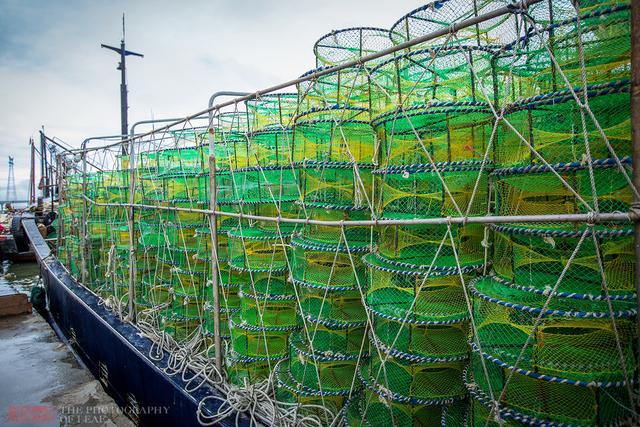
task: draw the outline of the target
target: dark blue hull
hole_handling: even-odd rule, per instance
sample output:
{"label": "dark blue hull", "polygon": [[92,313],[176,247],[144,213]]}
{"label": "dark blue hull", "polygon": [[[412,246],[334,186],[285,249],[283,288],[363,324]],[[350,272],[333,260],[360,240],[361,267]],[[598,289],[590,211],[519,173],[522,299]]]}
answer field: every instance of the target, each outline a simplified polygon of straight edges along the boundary
{"label": "dark blue hull", "polygon": [[[97,296],[79,284],[67,272],[51,253],[46,243],[41,237],[33,220],[25,219],[23,224],[35,251],[47,291],[49,311],[57,326],[92,373],[102,384],[115,401],[141,425],[150,426],[199,426],[196,412],[200,401],[206,396],[221,394],[206,384],[192,392],[185,391],[186,382],[179,375],[169,376],[163,370],[167,365],[168,353],[159,362],[148,357],[152,341],[140,336],[140,332],[135,326],[123,322],[101,304]],[[215,413],[221,401],[215,399],[208,399],[204,409],[205,414]],[[228,426],[235,425],[235,417],[231,417],[219,425]],[[247,419],[242,416],[241,423],[248,424]],[[197,385],[192,383],[190,389]]]}

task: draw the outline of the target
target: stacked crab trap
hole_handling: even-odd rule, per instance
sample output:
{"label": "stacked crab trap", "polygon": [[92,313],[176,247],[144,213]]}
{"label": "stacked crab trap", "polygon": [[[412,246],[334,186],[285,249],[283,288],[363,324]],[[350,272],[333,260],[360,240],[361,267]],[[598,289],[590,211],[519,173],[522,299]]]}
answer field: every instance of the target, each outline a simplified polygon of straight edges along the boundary
{"label": "stacked crab trap", "polygon": [[[631,152],[629,3],[614,1],[573,2],[566,0],[509,6],[503,16],[494,13],[508,2],[444,0],[425,5],[403,16],[389,29],[361,27],[332,31],[314,44],[315,68],[297,79],[291,93],[257,93],[211,112],[208,126],[166,130],[135,142],[133,154],[113,145],[66,160],[60,211],[58,256],[68,270],[122,315],[134,314],[189,359],[194,351],[210,362],[220,355],[225,365],[218,383],[242,397],[262,395],[252,408],[270,407],[274,424],[373,426],[611,426],[632,424],[637,353],[634,235],[631,222],[602,222],[600,215],[629,212],[633,201]],[[450,26],[487,13],[493,17],[463,28]],[[416,44],[410,40],[449,28],[446,35]]]}

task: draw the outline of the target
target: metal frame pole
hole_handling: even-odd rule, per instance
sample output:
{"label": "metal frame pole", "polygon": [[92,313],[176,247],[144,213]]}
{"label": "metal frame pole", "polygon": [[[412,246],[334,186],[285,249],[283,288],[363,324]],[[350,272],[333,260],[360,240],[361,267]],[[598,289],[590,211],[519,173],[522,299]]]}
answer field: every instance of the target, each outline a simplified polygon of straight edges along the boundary
{"label": "metal frame pole", "polygon": [[[178,121],[183,118],[166,118],[164,119],[158,119],[142,120],[137,122],[132,125],[129,132],[129,136],[131,137],[135,136],[135,128],[140,125],[146,124],[165,123],[170,123]],[[193,117],[192,120],[208,119],[208,117],[204,115],[197,117]]]}
{"label": "metal frame pole", "polygon": [[81,280],[83,285],[87,286],[88,280],[87,261],[89,254],[88,242],[89,238],[88,234],[87,213],[87,199],[86,201],[87,193],[87,154],[86,152],[82,154],[82,185],[83,203],[81,225],[81,230],[83,238],[81,243],[82,247],[81,272]]}
{"label": "metal frame pole", "polygon": [[[631,0],[631,74],[630,97],[632,142],[633,154],[632,165],[633,185],[640,190],[640,0]],[[634,200],[630,214],[634,224],[635,270],[635,282],[637,299],[636,334],[640,329],[640,199],[634,191]],[[640,410],[640,387],[639,383],[640,375],[640,340],[636,339],[636,368],[635,372],[636,400],[636,410]]]}
{"label": "metal frame pole", "polygon": [[[58,200],[58,228],[56,232],[57,237],[56,248],[60,248],[62,244],[63,235],[64,231],[64,216],[60,214],[60,211],[63,199],[63,188],[62,183],[64,172],[62,169],[63,162],[62,158],[63,154],[57,154],[56,158],[57,172]],[[52,208],[53,211],[53,205]]]}
{"label": "metal frame pole", "polygon": [[[222,376],[222,343],[220,329],[220,296],[219,287],[217,245],[217,217],[216,213],[217,201],[216,168],[214,143],[212,123],[213,119],[213,110],[210,110],[208,116],[209,119],[208,126],[209,158],[209,181],[210,209],[209,218],[211,241],[211,258],[212,280],[213,306],[214,342],[215,367]],[[247,94],[243,92],[220,91],[213,94],[209,100],[209,109],[212,106],[215,99],[220,96],[242,96]]]}
{"label": "metal frame pole", "polygon": [[135,286],[136,278],[136,249],[135,228],[135,209],[134,205],[135,201],[136,180],[135,171],[135,147],[134,138],[129,141],[129,200],[130,206],[128,210],[129,245],[129,275],[128,298],[128,306],[129,318],[132,323],[136,322]]}

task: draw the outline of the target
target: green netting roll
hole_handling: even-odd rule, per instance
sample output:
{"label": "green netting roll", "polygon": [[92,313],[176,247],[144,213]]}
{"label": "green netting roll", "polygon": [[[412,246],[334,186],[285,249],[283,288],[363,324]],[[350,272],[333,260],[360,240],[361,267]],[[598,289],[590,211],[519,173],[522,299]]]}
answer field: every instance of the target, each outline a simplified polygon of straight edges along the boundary
{"label": "green netting roll", "polygon": [[442,427],[441,421],[445,405],[426,405],[396,402],[385,398],[366,388],[361,395],[356,395],[349,401],[344,414],[344,421],[347,426],[361,426],[365,425],[379,427],[389,426],[408,427]]}
{"label": "green netting roll", "polygon": [[[490,58],[494,51],[488,48],[474,45],[475,46],[449,46],[440,48],[422,49],[394,57],[375,67],[371,72],[373,80],[372,91],[380,93],[375,97],[384,101],[378,104],[378,112],[382,113],[394,110],[401,105],[405,108],[436,102],[453,102],[486,101],[485,94],[480,84],[486,75],[491,77]],[[469,65],[473,63],[473,72]],[[487,92],[488,97],[493,92]]]}
{"label": "green netting roll", "polygon": [[[519,371],[513,374],[500,405],[504,418],[521,419],[531,424],[547,423],[582,426],[604,425],[620,425],[621,421],[630,417],[628,395],[624,387],[609,387],[605,389],[597,386],[577,386],[567,383],[539,379]],[[489,388],[481,361],[481,356],[473,351],[470,371],[467,377],[467,386],[473,397],[486,405],[490,405]],[[512,369],[507,366],[503,367],[489,360],[484,360],[493,391],[501,391]]]}
{"label": "green netting roll", "polygon": [[[584,227],[579,227],[560,229],[544,224],[530,224],[511,226],[493,226],[493,267],[497,275],[507,281],[533,292],[545,292],[554,287],[585,230]],[[632,231],[629,227],[614,226],[597,226],[587,234],[571,265],[568,269],[558,287],[559,292],[576,295],[585,298],[599,298],[603,297],[602,273],[605,277],[608,291],[615,298],[630,298],[633,290],[633,276],[635,268]],[[596,233],[598,249],[594,243],[592,233]],[[598,260],[598,254],[603,264],[602,272]]]}
{"label": "green netting roll", "polygon": [[[587,114],[583,125],[579,106],[571,93],[565,89],[559,91],[521,100],[509,106],[505,118],[515,130],[505,123],[500,124],[495,144],[496,163],[504,167],[543,163],[529,146],[531,147],[550,164],[562,162],[577,162],[584,163],[586,154],[585,129],[590,154],[593,159],[612,157],[599,128]],[[604,85],[587,87],[589,106],[608,141],[619,157],[629,156],[631,152],[631,130],[628,81],[617,81]],[[581,89],[577,89],[577,94],[580,99],[585,95]]]}
{"label": "green netting roll", "polygon": [[[575,18],[576,12],[569,9],[567,19],[556,15],[553,20],[558,24],[539,31],[540,35],[534,33],[506,45],[504,52],[495,59],[498,87],[503,99],[511,101],[567,88],[565,80],[551,62],[550,49],[571,87],[583,87],[583,71],[588,85],[604,83],[629,77],[630,43],[629,10],[626,1],[606,1],[580,5],[580,21]],[[580,47],[584,53],[584,69],[580,60]],[[511,85],[506,87],[507,80],[511,80]]]}
{"label": "green netting roll", "polygon": [[[424,164],[429,165],[433,162],[457,162],[478,161],[484,158],[492,134],[494,119],[487,103],[478,101],[436,102],[421,104],[406,108],[389,111],[374,118],[372,122],[382,142],[380,150],[380,164],[384,166]],[[490,151],[488,160],[493,160]]]}
{"label": "green netting roll", "polygon": [[[634,315],[634,300],[612,301],[617,331],[613,331],[607,301],[556,296],[552,298],[546,310],[542,310],[548,296],[508,286],[490,278],[483,278],[470,285],[474,297],[474,315],[476,320],[477,336],[483,352],[509,365],[513,365],[522,353],[518,367],[538,374],[587,383],[595,382],[624,382],[623,370],[616,343],[618,338],[628,370],[633,371],[633,343],[638,337],[630,317]],[[529,335],[534,335],[526,349],[521,352]],[[541,312],[544,316],[535,329],[536,320]]]}
{"label": "green netting roll", "polygon": [[250,325],[261,327],[294,327],[296,323],[296,297],[292,285],[282,276],[273,276],[269,273],[255,273],[251,275],[251,281],[241,285],[239,293],[241,309],[240,316],[242,321]]}
{"label": "green netting roll", "polygon": [[288,352],[288,339],[290,332],[297,328],[294,326],[266,326],[260,327],[251,325],[242,320],[240,313],[236,313],[231,316],[229,323],[231,335],[231,346],[233,351],[239,355],[256,358],[267,357],[280,357],[285,356]]}
{"label": "green netting roll", "polygon": [[319,162],[330,162],[371,163],[375,160],[376,148],[376,141],[374,131],[370,124],[370,114],[368,108],[348,105],[340,105],[313,109],[300,113],[296,118],[292,148],[292,158],[294,162],[314,161]]}
{"label": "green netting roll", "polygon": [[353,354],[321,352],[314,351],[305,345],[300,336],[301,332],[295,332],[290,338],[290,344],[289,367],[291,376],[296,383],[303,385],[305,389],[316,392],[320,395],[329,392],[348,393],[352,385],[358,383],[355,371],[359,358],[358,353]]}
{"label": "green netting roll", "polygon": [[276,232],[271,232],[255,228],[242,227],[228,232],[230,258],[229,263],[232,268],[243,271],[251,271],[255,272],[266,271],[280,271],[287,268],[286,248],[281,246],[289,240],[287,235],[282,236]]}
{"label": "green netting roll", "polygon": [[[499,215],[532,215],[585,213],[589,211],[587,206],[593,207],[593,197],[589,172],[586,166],[578,162],[552,165],[574,192],[569,190],[547,166],[531,166],[494,170],[493,176],[496,205],[495,212]],[[599,209],[604,212],[628,211],[632,200],[632,193],[624,176],[619,170],[614,159],[603,159],[593,161],[593,172],[598,201]],[[623,166],[630,177],[631,169],[628,158],[623,160]],[[587,205],[586,207],[573,193],[577,193]]]}

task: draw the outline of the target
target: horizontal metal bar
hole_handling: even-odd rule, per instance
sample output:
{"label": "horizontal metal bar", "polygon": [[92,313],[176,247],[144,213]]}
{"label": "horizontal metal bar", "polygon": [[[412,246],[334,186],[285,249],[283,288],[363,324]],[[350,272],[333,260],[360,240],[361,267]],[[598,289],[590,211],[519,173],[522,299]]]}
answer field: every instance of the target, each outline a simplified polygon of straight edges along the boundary
{"label": "horizontal metal bar", "polygon": [[430,218],[398,219],[345,220],[341,221],[316,220],[301,218],[288,218],[263,216],[206,209],[199,209],[124,203],[99,203],[85,196],[86,201],[98,206],[125,207],[133,207],[137,209],[153,210],[176,211],[194,213],[200,213],[206,215],[216,215],[241,219],[247,219],[280,223],[319,225],[334,227],[373,226],[373,227],[391,225],[419,225],[476,224],[521,223],[552,222],[574,223],[581,222],[593,224],[605,222],[632,222],[631,214],[618,212],[577,214],[522,215],[505,216],[444,217]]}
{"label": "horizontal metal bar", "polygon": [[334,66],[317,71],[304,76],[257,91],[249,95],[239,97],[215,105],[170,124],[146,133],[134,136],[115,144],[92,148],[91,150],[112,148],[127,143],[133,139],[146,137],[158,132],[165,131],[177,125],[184,123],[215,110],[257,98],[263,95],[296,85],[303,82],[315,79],[331,73],[359,65],[416,45],[429,41],[477,24],[514,12],[514,5],[521,9],[525,9],[534,4],[541,2],[543,0],[521,0],[510,5],[501,7],[487,13],[464,20],[457,23],[452,23],[449,27],[440,29],[420,37],[415,38],[380,51]]}

